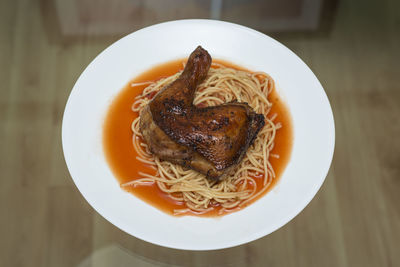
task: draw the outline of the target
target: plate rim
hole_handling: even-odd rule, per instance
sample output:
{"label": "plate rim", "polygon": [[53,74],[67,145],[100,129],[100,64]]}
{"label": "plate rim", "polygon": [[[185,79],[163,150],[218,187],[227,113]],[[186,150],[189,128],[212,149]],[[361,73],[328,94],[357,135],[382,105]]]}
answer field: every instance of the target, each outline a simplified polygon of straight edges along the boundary
{"label": "plate rim", "polygon": [[[61,134],[63,154],[70,175],[75,185],[84,198],[95,211],[116,227],[130,235],[147,242],[157,245],[170,248],[185,250],[191,250],[195,251],[224,249],[241,245],[258,239],[274,232],[285,225],[296,217],[311,201],[319,191],[327,176],[333,159],[335,146],[335,126],[332,108],[328,97],[322,85],[314,73],[300,57],[287,47],[273,38],[265,34],[245,26],[229,22],[207,19],[185,19],[183,20],[173,20],[152,25],[138,30],[128,34],[109,45],[96,56],[91,61],[81,73],[79,77],[76,81],[70,93],[66,102],[62,120]],[[307,197],[303,198],[303,203],[299,204],[300,209],[293,209],[292,214],[286,216],[279,224],[271,227],[272,231],[263,231],[264,228],[255,232],[247,238],[245,238],[234,244],[228,244],[216,246],[211,245],[207,248],[203,247],[185,247],[175,244],[164,244],[144,237],[140,234],[128,232],[124,227],[121,227],[121,223],[116,223],[113,218],[99,211],[98,207],[87,198],[76,181],[72,174],[70,163],[67,158],[65,146],[65,134],[66,129],[65,120],[72,95],[76,93],[77,87],[82,76],[98,57],[109,50],[117,43],[129,38],[130,36],[139,32],[150,30],[161,26],[177,24],[178,23],[198,23],[217,24],[240,29],[267,39],[282,47],[294,56],[301,62],[303,66],[311,72],[318,83],[328,108],[329,112],[331,131],[331,138],[329,146],[329,156],[323,172],[324,174],[318,181],[319,183],[314,184],[313,194],[311,194]]]}

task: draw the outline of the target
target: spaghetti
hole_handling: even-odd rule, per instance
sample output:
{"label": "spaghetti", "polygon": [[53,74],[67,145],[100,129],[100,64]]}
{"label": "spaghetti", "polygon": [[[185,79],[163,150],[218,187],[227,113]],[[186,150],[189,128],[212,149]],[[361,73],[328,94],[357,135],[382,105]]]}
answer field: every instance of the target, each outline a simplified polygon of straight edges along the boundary
{"label": "spaghetti", "polygon": [[[241,162],[222,181],[210,181],[203,175],[193,170],[186,169],[179,165],[161,160],[150,152],[147,144],[143,141],[139,126],[140,116],[132,122],[133,146],[138,154],[137,159],[155,169],[155,174],[139,172],[141,177],[121,185],[124,186],[138,186],[156,183],[159,188],[174,200],[184,202],[187,208],[174,210],[175,215],[190,212],[203,213],[208,212],[218,205],[222,207],[220,213],[231,211],[244,206],[249,203],[267,190],[275,177],[275,173],[269,161],[269,157],[280,157],[277,155],[270,153],[274,147],[275,132],[281,127],[281,123],[274,123],[277,114],[269,114],[272,106],[267,97],[275,88],[274,80],[267,74],[260,72],[255,73],[226,67],[220,64],[213,64],[206,78],[197,88],[193,105],[200,107],[212,106],[236,100],[240,102],[246,102],[253,108],[255,112],[264,114],[266,124],[261,131]],[[148,104],[158,91],[178,78],[181,71],[171,76],[152,82],[145,82],[149,84],[135,100],[132,106],[132,110],[139,113]],[[257,191],[255,179],[263,179],[263,188]],[[131,84],[133,88],[144,84]]]}

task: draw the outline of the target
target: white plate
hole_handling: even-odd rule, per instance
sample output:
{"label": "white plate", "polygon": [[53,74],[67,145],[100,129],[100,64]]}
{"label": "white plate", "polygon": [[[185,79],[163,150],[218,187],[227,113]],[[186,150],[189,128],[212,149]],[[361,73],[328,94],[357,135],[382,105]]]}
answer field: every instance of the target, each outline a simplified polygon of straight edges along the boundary
{"label": "white plate", "polygon": [[[231,247],[255,240],[276,230],[294,218],[311,200],[317,192],[325,179],[332,159],[334,147],[334,124],[332,111],[327,97],[319,81],[303,61],[287,48],[273,39],[257,31],[231,23],[208,20],[179,20],[160,24],[145,28],[129,35],[114,43],[94,59],[84,71],[74,86],[65,108],[62,129],[62,140],[65,159],[71,175],[80,192],[99,214],[124,231],[140,239],[163,246],[180,249],[197,250],[207,250]],[[280,93],[288,105],[293,119],[294,140],[291,158],[279,182],[272,191],[245,209],[219,218],[203,218],[190,216],[180,217],[173,217],[162,212],[121,189],[106,161],[102,145],[102,126],[106,112],[112,100],[129,80],[157,64],[188,56],[200,44],[209,52],[213,58],[224,59],[254,71],[263,71],[269,73],[276,81],[280,89]]]}

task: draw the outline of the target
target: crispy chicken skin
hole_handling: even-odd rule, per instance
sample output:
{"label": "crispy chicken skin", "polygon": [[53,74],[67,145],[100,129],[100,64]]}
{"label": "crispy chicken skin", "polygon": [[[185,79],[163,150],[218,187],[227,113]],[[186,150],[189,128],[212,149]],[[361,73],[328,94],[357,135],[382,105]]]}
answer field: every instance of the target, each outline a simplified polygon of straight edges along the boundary
{"label": "crispy chicken skin", "polygon": [[218,180],[232,168],[238,164],[264,125],[264,115],[256,114],[247,103],[232,102],[210,107],[200,108],[193,105],[193,101],[196,88],[205,78],[211,65],[211,58],[207,51],[199,46],[192,53],[189,58],[184,70],[178,79],[163,88],[140,114],[140,130],[151,151],[161,159],[170,161],[195,170],[205,175],[211,179]]}

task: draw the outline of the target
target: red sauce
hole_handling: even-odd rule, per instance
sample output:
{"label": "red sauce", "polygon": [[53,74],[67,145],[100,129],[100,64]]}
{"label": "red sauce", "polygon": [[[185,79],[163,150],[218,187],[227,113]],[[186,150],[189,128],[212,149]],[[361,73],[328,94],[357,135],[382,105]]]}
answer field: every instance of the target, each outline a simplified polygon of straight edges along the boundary
{"label": "red sauce", "polygon": [[[104,125],[103,142],[105,154],[110,167],[120,184],[128,182],[140,177],[138,173],[140,171],[154,174],[156,172],[144,164],[136,159],[137,154],[132,144],[132,138],[131,123],[139,115],[131,110],[135,96],[139,95],[147,85],[139,86],[131,88],[130,84],[136,81],[136,83],[155,80],[172,75],[183,69],[182,63],[186,60],[180,59],[156,66],[138,76],[128,83],[113,101],[109,108]],[[281,122],[283,127],[277,131],[275,142],[275,146],[272,152],[279,155],[279,158],[270,157],[270,161],[273,167],[277,177],[264,194],[270,190],[277,182],[289,160],[291,152],[293,137],[292,127],[290,114],[287,108],[280,98],[276,91],[269,95],[269,100],[274,104],[270,114],[278,113],[278,116],[274,122]],[[156,184],[132,187],[122,187],[127,191],[133,194],[149,204],[169,214],[173,215],[173,210],[186,208],[184,203],[171,199],[168,195],[160,190]],[[218,216],[221,206],[215,206],[213,210],[199,216]],[[213,59],[213,61],[236,69],[245,69],[228,62]],[[257,188],[257,192],[263,188],[263,177],[256,177]]]}

